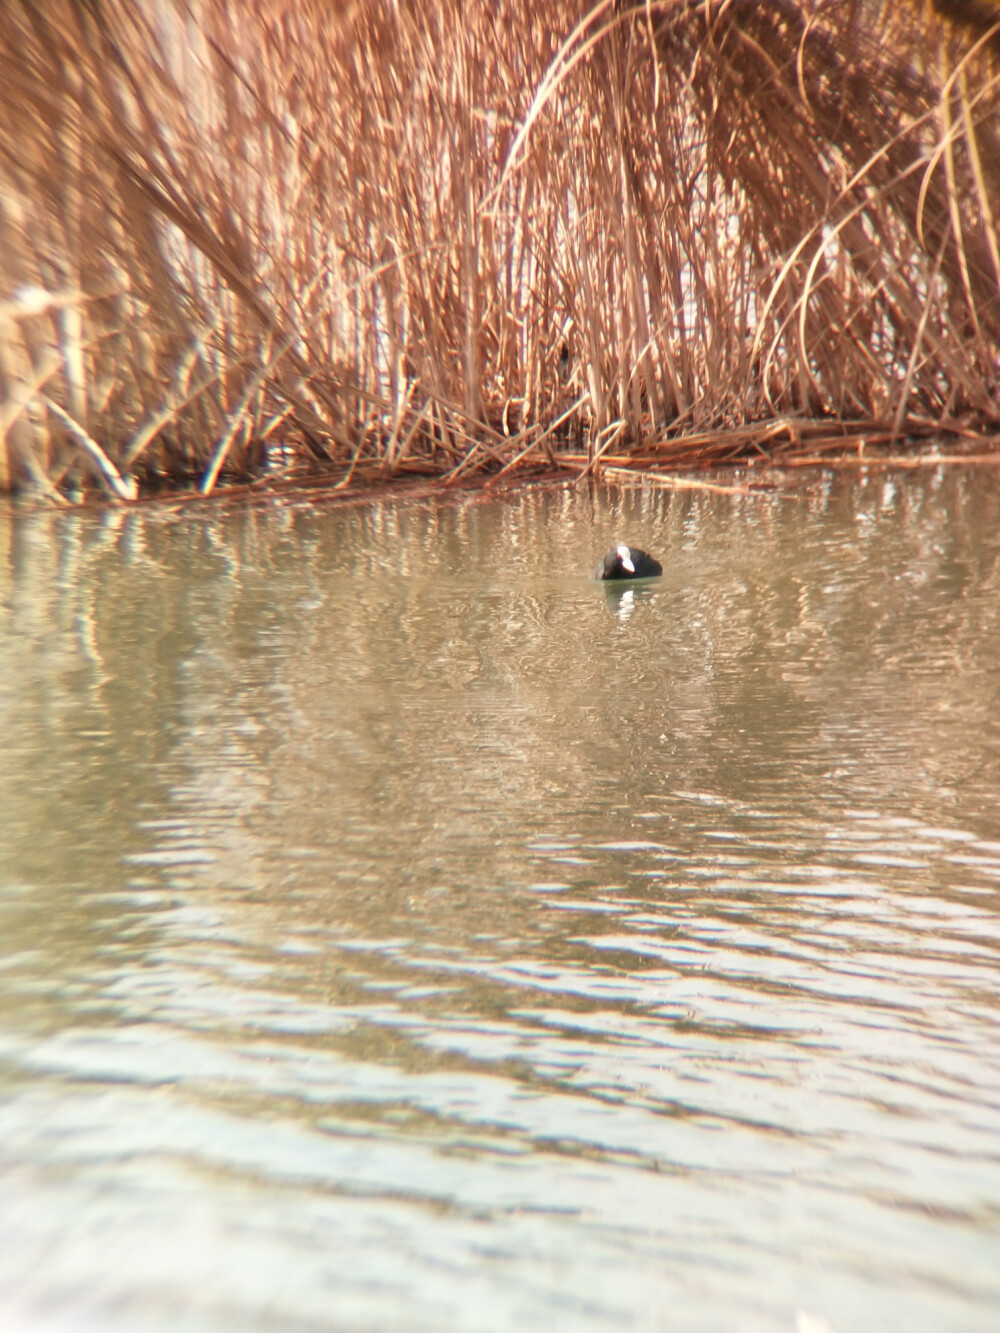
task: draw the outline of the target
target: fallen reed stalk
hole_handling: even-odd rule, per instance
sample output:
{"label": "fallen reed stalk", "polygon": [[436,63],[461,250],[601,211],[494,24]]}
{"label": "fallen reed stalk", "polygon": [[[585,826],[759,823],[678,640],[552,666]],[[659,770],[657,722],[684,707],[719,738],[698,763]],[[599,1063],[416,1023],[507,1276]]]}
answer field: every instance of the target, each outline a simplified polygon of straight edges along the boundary
{"label": "fallen reed stalk", "polygon": [[1000,9],[994,3],[869,5],[850,0],[653,0],[469,5],[460,0],[332,6],[321,0],[181,0],[164,7],[147,0],[6,0],[0,8],[0,230],[0,489],[27,486],[64,499],[97,489],[120,501],[143,489],[321,477],[342,488],[378,477],[430,476],[450,485],[555,469],[600,477],[611,466],[652,468],[827,457],[877,440],[893,447],[941,431],[985,453],[1000,424]]}

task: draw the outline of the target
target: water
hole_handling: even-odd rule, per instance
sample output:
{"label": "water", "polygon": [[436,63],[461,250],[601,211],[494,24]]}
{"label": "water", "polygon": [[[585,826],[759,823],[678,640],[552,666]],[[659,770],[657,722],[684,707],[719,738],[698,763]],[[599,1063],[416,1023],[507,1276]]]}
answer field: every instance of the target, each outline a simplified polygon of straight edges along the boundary
{"label": "water", "polygon": [[[1000,495],[992,470],[816,480],[771,495],[535,490],[508,497],[334,508],[70,515],[0,513],[0,801],[3,1017],[1,1321],[6,1330],[730,1330],[995,1330],[1000,1309],[1000,1054],[997,979],[1000,879]],[[611,592],[586,577],[613,537],[632,539],[665,559],[662,581]]]}

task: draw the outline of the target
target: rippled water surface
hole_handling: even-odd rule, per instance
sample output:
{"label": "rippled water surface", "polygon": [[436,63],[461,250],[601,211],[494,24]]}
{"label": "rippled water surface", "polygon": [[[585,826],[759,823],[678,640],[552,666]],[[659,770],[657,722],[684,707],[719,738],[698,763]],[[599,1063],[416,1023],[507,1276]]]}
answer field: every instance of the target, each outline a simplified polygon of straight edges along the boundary
{"label": "rippled water surface", "polygon": [[[995,1330],[1000,1313],[1000,1032],[997,983],[1000,850],[1000,491],[993,470],[813,480],[772,495],[534,490],[507,497],[300,510],[64,515],[0,512],[0,880],[3,1005],[1,1323],[8,1330],[780,1330]],[[612,592],[587,577],[613,536],[633,539],[665,560],[662,580]]]}

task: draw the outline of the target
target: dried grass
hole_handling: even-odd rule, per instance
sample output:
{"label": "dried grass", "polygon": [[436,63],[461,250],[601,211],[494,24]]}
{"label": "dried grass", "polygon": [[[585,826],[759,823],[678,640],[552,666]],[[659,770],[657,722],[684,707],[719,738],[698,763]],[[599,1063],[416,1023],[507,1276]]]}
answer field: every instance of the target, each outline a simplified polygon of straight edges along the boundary
{"label": "dried grass", "polygon": [[436,475],[451,483],[527,469],[681,466],[752,457],[816,456],[815,441],[900,440],[940,430],[997,430],[1000,409],[1000,5],[881,5],[872,0],[664,0],[625,4],[364,0],[341,7],[318,0],[178,0],[171,7],[133,0],[6,0],[0,9],[4,94],[0,107],[0,487],[27,484],[62,497],[96,486],[121,499],[150,484],[200,486],[319,470],[342,484],[375,476]]}

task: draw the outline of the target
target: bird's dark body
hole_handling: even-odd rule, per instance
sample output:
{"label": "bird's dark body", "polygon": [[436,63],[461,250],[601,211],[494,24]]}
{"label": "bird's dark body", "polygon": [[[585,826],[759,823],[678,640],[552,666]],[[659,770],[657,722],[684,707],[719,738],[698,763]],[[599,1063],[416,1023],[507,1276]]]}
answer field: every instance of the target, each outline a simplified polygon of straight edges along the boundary
{"label": "bird's dark body", "polygon": [[645,551],[620,543],[611,548],[596,569],[595,576],[598,580],[637,579],[656,577],[662,574],[662,565]]}

